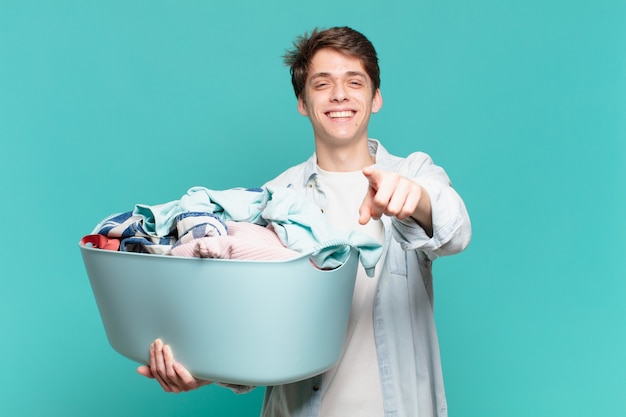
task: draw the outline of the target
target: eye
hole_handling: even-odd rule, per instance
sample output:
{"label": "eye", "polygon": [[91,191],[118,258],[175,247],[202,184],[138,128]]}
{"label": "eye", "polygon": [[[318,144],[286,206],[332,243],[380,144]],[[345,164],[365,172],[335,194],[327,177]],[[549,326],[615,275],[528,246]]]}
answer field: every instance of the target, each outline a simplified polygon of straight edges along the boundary
{"label": "eye", "polygon": [[363,82],[359,80],[350,80],[349,83],[350,86],[355,87],[359,87],[363,86]]}

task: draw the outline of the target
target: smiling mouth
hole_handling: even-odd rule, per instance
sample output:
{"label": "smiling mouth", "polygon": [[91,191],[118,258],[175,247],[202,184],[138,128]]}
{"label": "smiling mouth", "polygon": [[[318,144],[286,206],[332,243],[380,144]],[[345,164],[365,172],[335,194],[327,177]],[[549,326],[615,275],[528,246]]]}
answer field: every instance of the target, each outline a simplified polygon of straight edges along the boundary
{"label": "smiling mouth", "polygon": [[348,118],[352,117],[355,113],[354,111],[332,111],[327,113],[329,117],[333,119],[338,118]]}

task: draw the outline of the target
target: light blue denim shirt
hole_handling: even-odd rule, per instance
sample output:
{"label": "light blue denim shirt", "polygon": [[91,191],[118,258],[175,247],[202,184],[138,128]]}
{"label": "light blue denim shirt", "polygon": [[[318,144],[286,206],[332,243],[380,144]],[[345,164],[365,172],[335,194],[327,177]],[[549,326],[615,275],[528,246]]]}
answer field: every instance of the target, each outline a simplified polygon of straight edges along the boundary
{"label": "light blue denim shirt", "polygon": [[[464,203],[452,187],[445,171],[434,164],[428,155],[418,152],[402,158],[389,154],[378,141],[369,139],[370,154],[375,155],[377,168],[393,171],[412,179],[424,187],[430,195],[433,221],[433,235],[432,239],[413,219],[401,221],[395,218],[383,217],[387,250],[374,303],[375,338],[382,386],[385,417],[401,417],[448,416],[438,342],[433,312],[432,261],[438,257],[458,253],[466,248],[471,238],[471,225]],[[267,388],[261,417],[319,417],[322,377],[320,375],[303,381]],[[287,186],[304,193],[322,209],[326,207],[324,185],[319,182],[315,153],[305,162],[287,170],[266,185]]]}

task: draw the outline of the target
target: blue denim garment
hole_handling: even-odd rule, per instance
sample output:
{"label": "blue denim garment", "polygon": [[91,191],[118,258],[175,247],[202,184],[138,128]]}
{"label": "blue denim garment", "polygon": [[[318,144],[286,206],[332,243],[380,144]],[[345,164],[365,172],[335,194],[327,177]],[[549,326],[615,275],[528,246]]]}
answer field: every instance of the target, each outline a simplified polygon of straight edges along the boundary
{"label": "blue denim garment", "polygon": [[[433,238],[429,237],[417,223],[410,219],[402,221],[383,216],[387,252],[380,279],[374,307],[375,335],[384,402],[385,417],[448,416],[438,342],[433,312],[432,263],[437,257],[458,253],[466,248],[471,238],[471,225],[464,203],[452,187],[445,171],[434,164],[428,155],[418,152],[402,158],[389,154],[378,141],[369,139],[370,153],[376,157],[376,166],[381,169],[395,172],[415,180],[427,190],[431,199],[433,222]],[[261,417],[319,417],[322,377],[320,375],[300,382],[267,388]],[[266,185],[287,186],[304,194],[322,210],[327,206],[323,186],[318,179],[315,153],[306,162],[288,169]]]}

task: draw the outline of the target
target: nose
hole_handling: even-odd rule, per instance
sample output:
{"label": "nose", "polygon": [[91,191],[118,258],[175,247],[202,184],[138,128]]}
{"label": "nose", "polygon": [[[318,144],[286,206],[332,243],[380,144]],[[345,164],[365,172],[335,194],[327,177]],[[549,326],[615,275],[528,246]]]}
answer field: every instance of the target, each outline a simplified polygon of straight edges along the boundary
{"label": "nose", "polygon": [[338,83],[333,87],[330,98],[332,102],[342,102],[347,100],[348,96],[345,89],[344,90],[344,86],[339,83]]}

